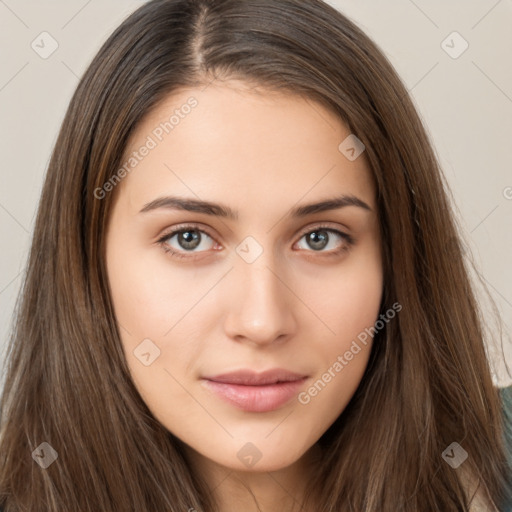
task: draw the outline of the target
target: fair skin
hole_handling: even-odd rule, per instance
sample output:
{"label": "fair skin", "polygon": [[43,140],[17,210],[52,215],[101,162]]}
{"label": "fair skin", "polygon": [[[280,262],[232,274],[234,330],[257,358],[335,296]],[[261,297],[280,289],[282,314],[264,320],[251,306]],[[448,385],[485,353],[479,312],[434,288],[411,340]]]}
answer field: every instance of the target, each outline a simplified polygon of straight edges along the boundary
{"label": "fair skin", "polygon": [[[324,387],[307,401],[298,401],[350,347],[354,339],[378,318],[383,282],[379,232],[374,186],[364,153],[351,162],[337,147],[351,132],[337,117],[318,103],[297,96],[251,90],[243,83],[231,81],[173,93],[141,122],[130,142],[126,155],[140,148],[155,129],[192,96],[199,102],[135,167],[118,185],[107,231],[106,260],[112,299],[127,361],[136,387],[155,417],[187,446],[192,466],[204,477],[223,512],[256,511],[253,494],[263,512],[299,510],[303,490],[313,474],[317,452],[316,442],[345,408],[359,385],[370,355],[371,339]],[[292,399],[270,411],[246,411],[223,399],[206,386],[203,377],[244,369],[260,372],[279,367],[305,376]],[[153,200],[170,195],[222,204],[238,213],[237,219],[163,207],[140,211]],[[291,209],[343,196],[356,197],[361,203],[289,217]],[[145,353],[160,354],[147,366],[133,352],[146,338]],[[169,232],[189,224],[187,239]],[[165,246],[184,256],[179,258],[165,251]]]}

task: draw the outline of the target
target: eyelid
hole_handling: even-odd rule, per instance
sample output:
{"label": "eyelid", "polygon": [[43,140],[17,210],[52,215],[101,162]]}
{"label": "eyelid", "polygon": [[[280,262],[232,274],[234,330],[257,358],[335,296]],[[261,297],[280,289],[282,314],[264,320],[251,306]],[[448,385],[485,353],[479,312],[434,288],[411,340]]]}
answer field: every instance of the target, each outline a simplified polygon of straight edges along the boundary
{"label": "eyelid", "polygon": [[343,230],[349,230],[346,228],[342,228],[337,224],[332,223],[328,222],[323,222],[319,221],[318,223],[314,223],[311,225],[306,227],[298,233],[299,238],[313,231],[323,229],[335,231],[340,233],[346,236],[350,236]]}
{"label": "eyelid", "polygon": [[180,232],[190,230],[198,231],[207,235],[211,238],[216,241],[214,236],[210,233],[207,227],[199,223],[182,223],[165,230],[162,234],[157,237],[157,243],[172,236]]}

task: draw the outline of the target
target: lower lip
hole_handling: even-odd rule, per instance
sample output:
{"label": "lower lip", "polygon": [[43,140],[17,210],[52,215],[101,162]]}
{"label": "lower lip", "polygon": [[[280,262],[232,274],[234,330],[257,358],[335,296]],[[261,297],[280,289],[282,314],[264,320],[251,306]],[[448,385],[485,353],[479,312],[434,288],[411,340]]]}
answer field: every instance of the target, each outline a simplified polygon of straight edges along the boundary
{"label": "lower lip", "polygon": [[243,385],[226,383],[222,383],[205,379],[203,382],[206,387],[215,393],[221,398],[242,410],[249,412],[266,412],[278,409],[284,405],[297,395],[306,378],[299,380],[266,385]]}

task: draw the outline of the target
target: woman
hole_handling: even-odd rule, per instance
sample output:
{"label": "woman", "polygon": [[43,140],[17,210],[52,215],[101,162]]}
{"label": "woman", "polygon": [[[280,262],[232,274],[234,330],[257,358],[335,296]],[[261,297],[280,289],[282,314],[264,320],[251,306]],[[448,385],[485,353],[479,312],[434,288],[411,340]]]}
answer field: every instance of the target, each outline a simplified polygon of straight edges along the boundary
{"label": "woman", "polygon": [[423,127],[405,89],[388,61],[370,40],[344,16],[318,0],[150,0],[115,31],[92,62],[73,96],[53,153],[41,199],[2,400],[0,498],[5,510],[156,511],[343,511],[504,510],[512,496],[501,391],[494,388],[484,347],[483,330],[437,161]]}

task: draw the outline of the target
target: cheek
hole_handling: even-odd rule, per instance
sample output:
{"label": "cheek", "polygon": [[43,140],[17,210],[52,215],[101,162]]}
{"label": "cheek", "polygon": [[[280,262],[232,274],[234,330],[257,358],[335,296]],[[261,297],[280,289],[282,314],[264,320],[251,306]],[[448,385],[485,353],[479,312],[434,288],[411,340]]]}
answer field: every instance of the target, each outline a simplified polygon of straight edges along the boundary
{"label": "cheek", "polygon": [[300,403],[309,407],[322,410],[320,414],[333,420],[344,408],[357,388],[366,368],[371,349],[375,326],[378,319],[382,296],[383,276],[379,250],[376,245],[372,245],[340,267],[327,278],[317,277],[317,283],[322,286],[310,289],[308,299],[312,309],[322,321],[311,322],[307,329],[310,333],[309,339],[314,340],[312,348],[317,358],[319,371],[311,387],[306,390]]}
{"label": "cheek", "polygon": [[[175,373],[175,367],[185,371],[196,358],[197,347],[190,330],[183,332],[184,326],[190,326],[190,317],[194,315],[194,307],[211,286],[208,279],[194,278],[193,272],[184,272],[170,266],[164,255],[156,248],[150,250],[131,246],[128,237],[113,239],[107,249],[107,270],[114,310],[126,359],[134,380],[143,395],[151,395],[152,400],[160,400],[162,388],[168,390],[173,381],[168,372]],[[178,396],[181,389],[177,385],[175,392]],[[175,343],[179,332],[180,343]]]}
{"label": "cheek", "polygon": [[[198,348],[190,331],[184,331],[189,315],[194,313],[192,307],[207,290],[207,283],[194,282],[190,275],[170,268],[165,258],[153,251],[129,248],[123,243],[113,243],[107,254],[107,268],[113,305],[125,356],[133,381],[142,398],[159,420],[172,424],[184,422],[192,406],[189,393],[178,383],[183,381],[182,375],[197,358]],[[171,405],[169,396],[173,397]]]}
{"label": "cheek", "polygon": [[379,313],[383,289],[383,272],[378,245],[372,243],[360,248],[355,254],[349,256],[345,262],[334,269],[323,269],[321,273],[316,276],[315,282],[309,280],[302,289],[302,293],[307,297],[312,310],[323,323],[318,322],[318,327],[325,334],[322,338],[329,340],[328,346],[332,349],[340,349],[368,327],[373,326]]}
{"label": "cheek", "polygon": [[340,298],[333,304],[329,304],[326,314],[326,322],[335,333],[311,338],[318,340],[313,347],[309,346],[309,354],[316,359],[318,372],[298,396],[299,410],[304,421],[304,427],[308,427],[315,436],[319,436],[331,425],[347,406],[359,385],[367,366],[373,342],[374,327],[379,313],[381,291],[376,282],[370,280],[366,282],[360,282],[353,290],[350,286],[342,287],[347,296],[333,295]]}
{"label": "cheek", "polygon": [[217,276],[199,276],[193,271],[184,271],[170,264],[162,250],[155,247],[150,250],[134,247],[122,251],[118,248],[127,246],[114,242],[107,256],[107,265],[113,303],[117,320],[124,328],[135,336],[162,338],[187,314],[208,290]]}

